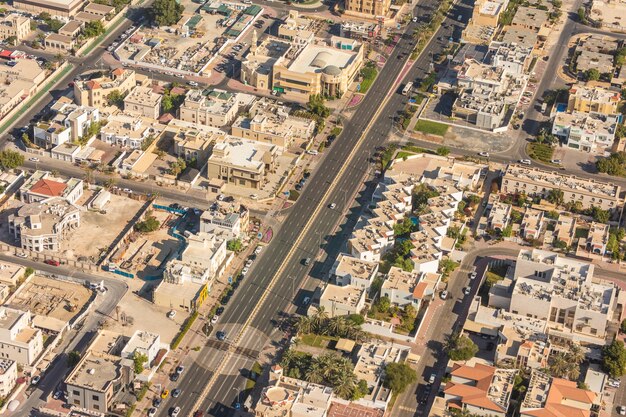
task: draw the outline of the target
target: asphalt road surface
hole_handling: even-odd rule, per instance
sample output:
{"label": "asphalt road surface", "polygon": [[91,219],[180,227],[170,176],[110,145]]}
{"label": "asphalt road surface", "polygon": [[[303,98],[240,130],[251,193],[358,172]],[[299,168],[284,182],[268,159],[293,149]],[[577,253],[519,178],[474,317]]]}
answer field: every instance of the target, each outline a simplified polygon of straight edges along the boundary
{"label": "asphalt road surface", "polygon": [[[213,338],[200,352],[196,363],[189,367],[178,384],[173,384],[170,388],[180,388],[183,394],[177,399],[171,399],[160,408],[163,416],[174,406],[181,407],[183,415],[189,415],[195,411],[193,406],[201,400],[200,408],[215,416],[230,415],[233,406],[241,400],[246,375],[259,352],[282,339],[283,334],[275,325],[284,318],[285,313],[302,306],[302,299],[312,296],[312,290],[322,282],[328,271],[318,271],[310,277],[302,260],[309,257],[316,259],[322,245],[327,252],[337,252],[342,239],[332,239],[332,233],[342,218],[344,211],[352,202],[351,193],[362,188],[364,178],[371,176],[373,169],[369,161],[377,146],[383,145],[393,126],[395,116],[403,109],[406,98],[395,91],[379,114],[381,103],[392,87],[412,50],[413,40],[407,34],[400,41],[374,84],[350,121],[346,122],[341,137],[332,145],[320,166],[310,179],[302,195],[287,217],[273,242],[265,249],[229,303],[215,328],[227,333],[227,340],[220,343]],[[444,49],[449,36],[459,36],[463,23],[448,18],[404,79],[411,80],[423,78],[429,70],[430,57]],[[421,1],[415,12],[416,17],[435,10],[436,1]],[[449,14],[454,17],[461,14],[465,23],[471,11],[469,3],[463,3]],[[221,370],[204,399],[203,390],[217,368]],[[361,143],[359,141],[369,123],[372,119],[376,119]],[[406,33],[411,34],[418,24],[410,22]],[[240,337],[243,326],[254,313],[254,317]],[[226,351],[233,342],[237,342],[231,354]],[[269,284],[278,271],[273,287],[268,291]],[[334,211],[327,207],[332,203],[338,204]],[[256,310],[255,309],[265,293],[265,298]],[[342,166],[346,166],[339,177],[338,172]],[[325,192],[333,186],[327,199]],[[351,161],[348,155],[355,151]]]}

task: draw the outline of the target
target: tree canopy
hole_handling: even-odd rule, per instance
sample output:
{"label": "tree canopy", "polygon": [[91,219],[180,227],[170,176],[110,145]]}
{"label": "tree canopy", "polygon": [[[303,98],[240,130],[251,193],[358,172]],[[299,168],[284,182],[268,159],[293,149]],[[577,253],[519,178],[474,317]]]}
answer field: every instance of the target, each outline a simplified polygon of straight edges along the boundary
{"label": "tree canopy", "polygon": [[14,169],[20,166],[24,163],[24,156],[19,152],[11,150],[4,150],[0,152],[0,168],[7,170]]}
{"label": "tree canopy", "polygon": [[90,38],[96,37],[101,35],[106,32],[104,26],[101,21],[95,21],[87,22],[83,30],[83,33],[85,37]]}
{"label": "tree canopy", "polygon": [[135,230],[136,230],[142,233],[147,233],[152,232],[160,228],[160,222],[153,216],[147,216],[145,220],[142,221],[135,224]]}
{"label": "tree canopy", "polygon": [[626,366],[626,350],[624,346],[624,342],[620,340],[615,340],[610,344],[603,347],[602,354],[602,364],[603,368],[611,377],[616,378],[620,377],[624,374],[624,370]]}
{"label": "tree canopy", "polygon": [[417,380],[417,373],[410,367],[407,364],[394,362],[387,365],[385,369],[385,378],[383,384],[386,388],[391,389],[396,394],[403,392],[406,388],[408,386]]}
{"label": "tree canopy", "polygon": [[180,4],[175,0],[155,0],[153,4],[152,3],[151,14],[152,20],[159,26],[170,26],[176,24],[181,18],[184,10],[184,6]]}
{"label": "tree canopy", "polygon": [[450,360],[463,361],[471,359],[478,351],[478,347],[472,340],[465,336],[461,336],[458,332],[454,332],[447,337],[446,339],[444,348]]}

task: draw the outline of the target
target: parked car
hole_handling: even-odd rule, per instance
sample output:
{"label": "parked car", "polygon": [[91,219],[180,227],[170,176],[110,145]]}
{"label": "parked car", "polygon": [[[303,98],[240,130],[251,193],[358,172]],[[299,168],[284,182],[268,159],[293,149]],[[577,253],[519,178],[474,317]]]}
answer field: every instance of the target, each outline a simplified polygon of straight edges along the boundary
{"label": "parked car", "polygon": [[219,316],[218,315],[214,315],[211,320],[211,324],[216,324],[219,318]]}
{"label": "parked car", "polygon": [[532,161],[528,159],[520,159],[518,162],[521,164],[527,165],[531,165],[532,163]]}
{"label": "parked car", "polygon": [[463,292],[465,295],[469,295],[471,292],[471,288],[469,287],[465,287],[463,288]]}
{"label": "parked car", "polygon": [[180,396],[181,392],[181,390],[179,389],[174,389],[172,392],[172,397],[174,398],[178,398]]}
{"label": "parked car", "polygon": [[624,405],[618,407],[618,413],[621,415],[626,415],[626,406],[622,406]]}
{"label": "parked car", "polygon": [[303,301],[303,305],[305,306],[309,304],[310,302],[310,296],[309,298],[308,296],[304,298]]}
{"label": "parked car", "polygon": [[20,258],[25,258],[27,257],[26,253],[22,252],[18,252],[17,254],[16,252],[16,256]]}
{"label": "parked car", "polygon": [[435,382],[436,378],[436,373],[432,373],[429,378],[428,382],[430,383],[428,384],[433,384]]}
{"label": "parked car", "polygon": [[482,151],[484,152],[479,152],[478,155],[482,157],[488,157],[490,156],[489,152],[486,152]]}
{"label": "parked car", "polygon": [[161,405],[162,401],[162,399],[158,397],[154,399],[152,404],[153,406],[153,407],[157,408]]}
{"label": "parked car", "polygon": [[40,162],[40,159],[35,157],[31,157],[30,159],[29,157],[29,161],[34,162]]}
{"label": "parked car", "polygon": [[167,313],[167,317],[170,319],[172,319],[176,316],[176,312],[175,310],[171,310],[171,311]]}
{"label": "parked car", "polygon": [[312,258],[308,257],[303,260],[303,264],[306,266],[310,265],[311,259]]}
{"label": "parked car", "polygon": [[188,84],[189,85],[193,87],[197,87],[198,85],[198,83],[194,81],[189,81]]}
{"label": "parked car", "polygon": [[156,416],[157,412],[157,409],[153,407],[148,410],[148,417],[152,417]]}
{"label": "parked car", "polygon": [[181,410],[180,407],[177,406],[172,410],[171,417],[178,417],[178,414],[179,416]]}
{"label": "parked car", "polygon": [[561,165],[562,163],[563,162],[559,159],[552,159],[550,162],[557,165]]}
{"label": "parked car", "polygon": [[179,365],[179,367],[178,365],[175,371],[178,374],[182,374],[184,372],[185,368],[183,365]]}
{"label": "parked car", "polygon": [[161,398],[164,399],[168,398],[170,393],[169,390],[165,389],[166,390],[163,390],[161,394]]}
{"label": "parked car", "polygon": [[216,334],[216,338],[221,341],[224,341],[226,338],[226,333],[222,331],[218,331]]}
{"label": "parked car", "polygon": [[319,152],[316,150],[307,150],[306,153],[312,155],[318,155]]}
{"label": "parked car", "polygon": [[446,290],[445,290],[440,293],[440,298],[443,300],[447,299],[448,295],[448,291]]}
{"label": "parked car", "polygon": [[53,266],[59,266],[60,264],[61,263],[57,260],[47,259],[49,260],[45,260],[44,263]]}

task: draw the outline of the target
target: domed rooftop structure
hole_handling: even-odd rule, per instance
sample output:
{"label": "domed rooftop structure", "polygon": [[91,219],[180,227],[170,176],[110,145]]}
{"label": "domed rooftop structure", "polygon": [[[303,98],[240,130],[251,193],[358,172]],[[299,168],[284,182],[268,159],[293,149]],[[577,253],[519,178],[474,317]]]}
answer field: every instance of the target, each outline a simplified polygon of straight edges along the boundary
{"label": "domed rooftop structure", "polygon": [[332,55],[330,52],[326,51],[320,51],[311,62],[311,66],[313,66],[319,68],[325,68],[332,59]]}
{"label": "domed rooftop structure", "polygon": [[327,75],[332,76],[337,76],[341,74],[341,69],[338,67],[334,65],[329,65],[325,67],[322,72]]}

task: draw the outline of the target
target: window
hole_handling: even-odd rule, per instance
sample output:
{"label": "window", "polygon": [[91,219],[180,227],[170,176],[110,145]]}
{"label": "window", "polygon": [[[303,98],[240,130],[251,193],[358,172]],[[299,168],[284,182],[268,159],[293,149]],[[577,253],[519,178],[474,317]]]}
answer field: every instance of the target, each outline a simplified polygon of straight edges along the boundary
{"label": "window", "polygon": [[92,395],[92,400],[97,401],[99,401],[99,395]]}
{"label": "window", "polygon": [[99,410],[100,408],[98,404],[94,404],[92,405],[95,410]]}
{"label": "window", "polygon": [[77,396],[80,395],[80,392],[77,390],[73,390],[72,394]]}

